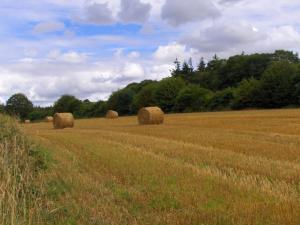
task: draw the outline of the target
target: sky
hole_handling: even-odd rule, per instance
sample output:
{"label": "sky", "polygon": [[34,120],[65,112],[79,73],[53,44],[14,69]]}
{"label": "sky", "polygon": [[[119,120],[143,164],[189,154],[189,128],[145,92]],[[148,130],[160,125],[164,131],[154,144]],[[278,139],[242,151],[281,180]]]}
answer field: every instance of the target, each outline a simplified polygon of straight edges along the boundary
{"label": "sky", "polygon": [[53,104],[62,94],[71,94],[83,100],[88,99],[94,101],[107,99],[111,93],[133,82],[137,82],[147,79],[160,79],[170,76],[170,71],[176,58],[182,61],[192,57],[195,67],[202,56],[208,61],[216,54],[220,57],[224,58],[244,52],[248,54],[259,52],[272,52],[277,49],[291,50],[295,52],[300,52],[300,0],[262,0],[258,1],[248,0],[67,0],[0,0],[0,102],[4,103],[14,93],[25,93],[34,104],[43,106]]}

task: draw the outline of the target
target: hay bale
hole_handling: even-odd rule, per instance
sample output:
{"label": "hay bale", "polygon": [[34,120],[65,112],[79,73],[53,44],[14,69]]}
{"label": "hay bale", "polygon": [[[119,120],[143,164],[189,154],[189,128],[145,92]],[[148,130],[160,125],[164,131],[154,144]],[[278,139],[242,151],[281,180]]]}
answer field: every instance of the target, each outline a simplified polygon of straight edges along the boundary
{"label": "hay bale", "polygon": [[112,110],[108,110],[110,111],[107,111],[106,116],[107,119],[115,119],[119,117],[118,112]]}
{"label": "hay bale", "polygon": [[25,120],[25,122],[24,120],[25,124],[30,124],[32,122],[29,120]]}
{"label": "hay bale", "polygon": [[56,129],[73,128],[74,126],[74,118],[72,113],[57,113],[54,115],[53,122],[54,128]]}
{"label": "hay bale", "polygon": [[138,121],[140,125],[157,124],[162,124],[164,121],[164,112],[158,107],[143,107],[145,108],[141,108],[138,113]]}
{"label": "hay bale", "polygon": [[48,116],[45,118],[45,122],[49,122],[47,123],[52,122],[53,122],[54,118],[52,116]]}

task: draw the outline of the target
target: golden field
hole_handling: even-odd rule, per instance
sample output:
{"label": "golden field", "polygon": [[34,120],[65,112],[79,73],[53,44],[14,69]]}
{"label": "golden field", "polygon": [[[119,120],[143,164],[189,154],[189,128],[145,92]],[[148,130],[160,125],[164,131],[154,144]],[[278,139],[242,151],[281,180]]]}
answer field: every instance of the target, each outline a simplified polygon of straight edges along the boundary
{"label": "golden field", "polygon": [[22,129],[51,153],[53,161],[45,176],[49,198],[47,205],[49,212],[45,216],[48,224],[168,224],[271,225],[300,224],[300,110],[265,110],[254,111],[182,114],[166,115],[164,125],[139,126],[136,117],[124,117],[114,120],[99,119],[76,120],[74,129],[54,130],[51,123],[24,124]]}

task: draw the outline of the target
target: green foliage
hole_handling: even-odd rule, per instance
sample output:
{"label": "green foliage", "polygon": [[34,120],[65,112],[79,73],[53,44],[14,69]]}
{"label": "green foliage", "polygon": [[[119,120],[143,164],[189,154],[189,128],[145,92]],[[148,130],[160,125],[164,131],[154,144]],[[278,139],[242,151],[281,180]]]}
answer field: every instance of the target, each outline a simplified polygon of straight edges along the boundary
{"label": "green foliage", "polygon": [[108,109],[114,110],[118,112],[121,115],[126,115],[131,114],[131,107],[133,99],[133,98],[135,94],[134,89],[133,91],[131,87],[127,87],[127,88],[122,89],[113,93],[110,97],[107,103]]}
{"label": "green foliage", "polygon": [[61,97],[55,102],[54,107],[54,112],[68,112],[73,113],[79,110],[81,103],[81,101],[75,97],[70,95],[64,95]]}
{"label": "green foliage", "polygon": [[139,93],[135,95],[133,100],[132,107],[133,112],[137,112],[140,108],[148,106],[155,106],[156,104],[155,97],[154,99],[154,94],[157,88],[157,83],[150,83],[141,89]]}
{"label": "green foliage", "polygon": [[107,110],[107,103],[105,101],[101,101],[101,100],[97,102],[96,102],[93,107],[92,114],[91,112],[91,117],[97,117],[104,116],[106,114]]}
{"label": "green foliage", "polygon": [[273,108],[286,106],[294,103],[298,100],[294,97],[296,89],[295,81],[299,75],[298,69],[295,65],[290,63],[286,61],[280,62],[274,62],[265,72],[261,80],[261,84],[259,94],[260,101],[258,106],[269,108]]}
{"label": "green foliage", "polygon": [[0,114],[5,114],[6,113],[5,106],[4,104],[0,104]]}
{"label": "green foliage", "polygon": [[159,82],[159,83],[154,93],[154,98],[156,103],[166,112],[171,112],[176,103],[176,99],[181,89],[184,88],[185,84],[183,80],[179,78],[166,78]]}
{"label": "green foliage", "polygon": [[34,107],[32,111],[28,116],[28,118],[32,121],[40,120],[44,120],[46,116],[52,116],[54,113],[53,107]]}
{"label": "green foliage", "polygon": [[252,78],[248,80],[243,80],[240,84],[234,91],[234,99],[232,103],[232,108],[235,109],[249,108],[253,108],[258,106],[259,98],[260,87],[260,83],[257,79]]}
{"label": "green foliage", "polygon": [[208,105],[208,109],[211,110],[216,110],[229,109],[232,101],[234,98],[233,89],[231,88],[226,88],[228,89],[223,89],[225,90],[215,92],[209,100]]}
{"label": "green foliage", "polygon": [[211,93],[211,91],[200,87],[201,86],[193,85],[189,85],[187,86],[181,90],[176,98],[175,110],[179,112],[188,112],[199,111],[204,110],[208,100]]}
{"label": "green foliage", "polygon": [[13,95],[7,100],[6,105],[6,111],[11,115],[19,117],[23,120],[27,118],[29,114],[33,109],[33,105],[32,102],[23,94],[19,93]]}

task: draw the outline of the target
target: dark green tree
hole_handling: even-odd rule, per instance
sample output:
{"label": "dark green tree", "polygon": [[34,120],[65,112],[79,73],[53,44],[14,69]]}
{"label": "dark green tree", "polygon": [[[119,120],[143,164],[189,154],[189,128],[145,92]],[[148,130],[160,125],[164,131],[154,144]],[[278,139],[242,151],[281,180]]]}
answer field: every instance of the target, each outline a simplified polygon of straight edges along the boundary
{"label": "dark green tree", "polygon": [[179,60],[178,59],[177,57],[175,61],[174,60],[175,67],[172,71],[171,69],[171,75],[175,77],[176,77],[181,74],[181,64]]}
{"label": "dark green tree", "polygon": [[81,103],[81,101],[74,96],[70,95],[63,95],[55,102],[54,107],[54,112],[69,112],[74,114],[79,110]]}
{"label": "dark green tree", "polygon": [[129,87],[130,88],[125,88],[120,90],[113,93],[108,100],[107,105],[108,109],[117,111],[120,115],[128,115],[132,113],[131,105],[132,105],[133,98],[135,94],[135,92]]}
{"label": "dark green tree", "polygon": [[260,85],[260,81],[257,80],[253,78],[251,79],[243,80],[240,84],[234,91],[234,98],[232,104],[232,108],[234,109],[253,108],[257,107],[260,100],[259,97],[259,93],[261,89]]}
{"label": "dark green tree", "polygon": [[40,120],[44,120],[46,116],[52,116],[54,114],[53,107],[43,107],[37,106],[39,107],[34,107],[30,114],[29,113],[28,117],[31,121]]}
{"label": "dark green tree", "polygon": [[292,104],[294,104],[297,100],[294,95],[296,90],[295,80],[297,79],[298,74],[298,70],[297,66],[287,61],[283,61],[279,62],[274,62],[265,72],[261,80],[260,93],[259,97],[260,99],[259,107],[274,108],[286,106]]}
{"label": "dark green tree", "polygon": [[206,67],[206,65],[204,61],[204,59],[202,56],[198,65],[197,70],[199,72],[204,72]]}
{"label": "dark green tree", "polygon": [[0,114],[5,114],[6,113],[5,106],[4,104],[0,104]]}
{"label": "dark green tree", "polygon": [[23,94],[21,93],[20,93],[12,95],[7,101],[6,104],[6,111],[11,115],[19,117],[23,120],[27,118],[28,118],[29,113],[33,110],[33,105],[31,101]]}
{"label": "dark green tree", "polygon": [[107,108],[107,102],[105,101],[100,101],[102,100],[98,101],[94,104],[92,112],[92,116],[91,114],[92,117],[97,117],[104,116],[106,113],[108,109]]}
{"label": "dark green tree", "polygon": [[176,98],[180,90],[185,87],[185,82],[180,78],[166,78],[159,82],[159,83],[154,93],[154,98],[156,103],[166,112],[171,112],[176,102]]}
{"label": "dark green tree", "polygon": [[208,103],[208,109],[211,110],[218,110],[229,109],[231,105],[232,100],[234,99],[233,90],[232,88],[226,88],[228,89],[223,89],[225,90],[215,92],[209,100]]}
{"label": "dark green tree", "polygon": [[211,91],[208,90],[196,85],[188,85],[180,91],[176,99],[175,108],[174,106],[175,111],[182,112],[187,112],[200,111],[205,110],[206,105],[210,95],[211,95]]}
{"label": "dark green tree", "polygon": [[155,97],[154,99],[154,94],[156,90],[157,86],[157,83],[152,83],[142,88],[142,90],[136,95],[135,95],[133,100],[132,107],[133,112],[136,113],[140,108],[150,106],[155,106],[156,104]]}
{"label": "dark green tree", "polygon": [[273,55],[272,59],[275,61],[287,61],[291,63],[298,63],[299,61],[298,53],[295,53],[291,51],[280,50],[276,50],[274,54]]}

